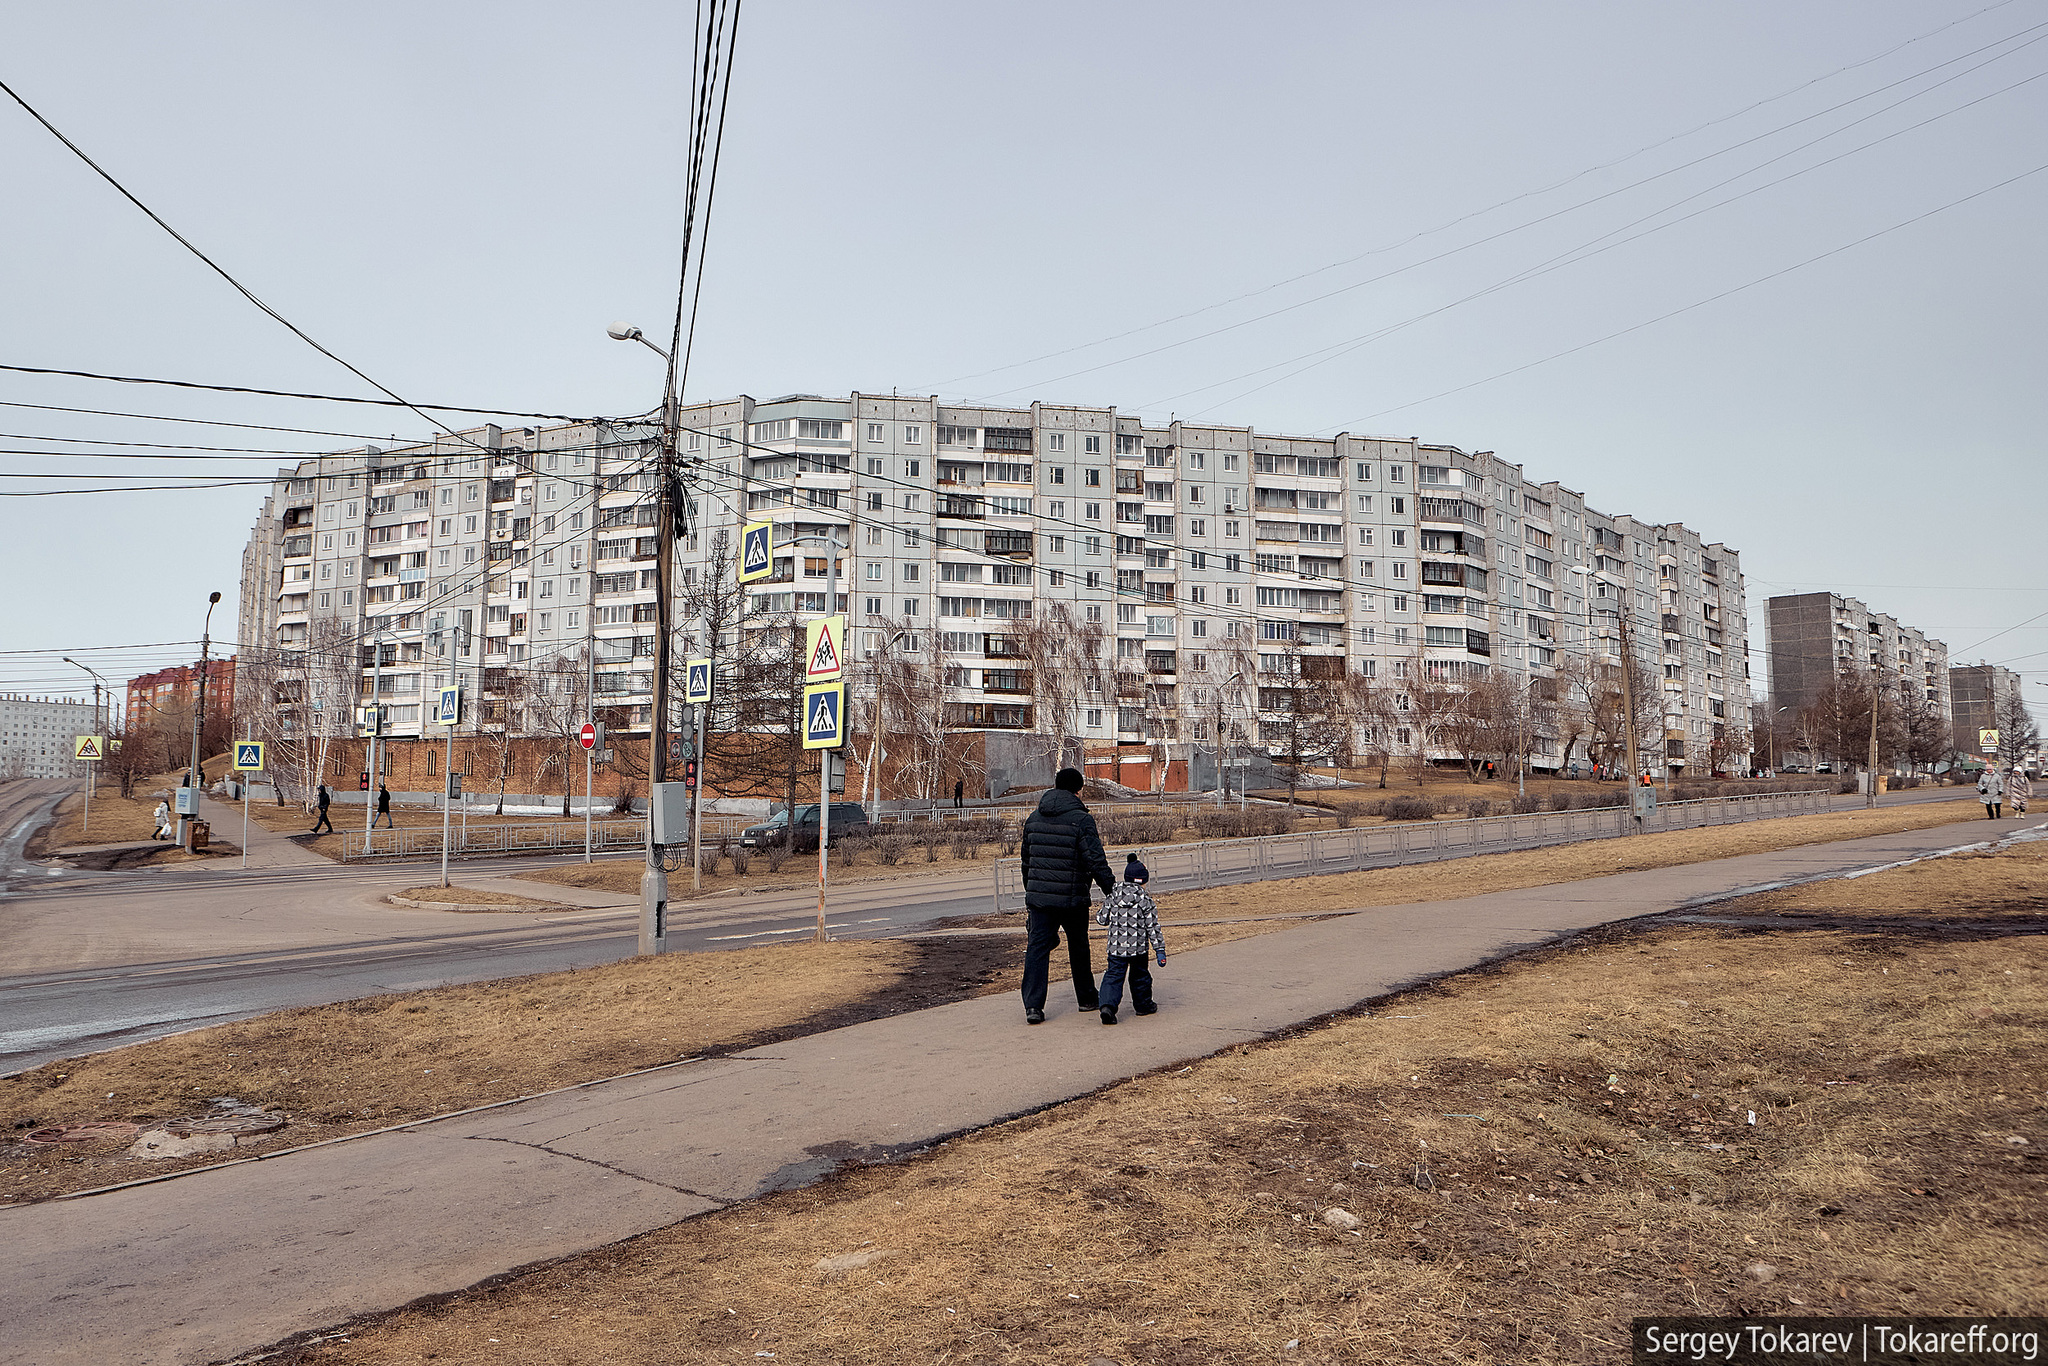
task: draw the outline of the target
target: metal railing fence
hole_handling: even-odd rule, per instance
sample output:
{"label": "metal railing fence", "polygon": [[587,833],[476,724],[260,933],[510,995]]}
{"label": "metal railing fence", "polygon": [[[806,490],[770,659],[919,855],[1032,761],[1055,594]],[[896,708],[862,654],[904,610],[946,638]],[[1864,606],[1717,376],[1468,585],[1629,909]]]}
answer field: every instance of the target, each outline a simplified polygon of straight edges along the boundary
{"label": "metal railing fence", "polygon": [[[1625,835],[1635,826],[1633,812],[1624,806],[1491,817],[1395,823],[1143,848],[1154,891],[1181,891],[1271,879],[1348,872]],[[1660,803],[1640,824],[1644,833],[1724,825],[1830,810],[1834,791],[1811,790]],[[994,861],[994,905],[997,912],[1024,909],[1020,861],[1011,856]]]}

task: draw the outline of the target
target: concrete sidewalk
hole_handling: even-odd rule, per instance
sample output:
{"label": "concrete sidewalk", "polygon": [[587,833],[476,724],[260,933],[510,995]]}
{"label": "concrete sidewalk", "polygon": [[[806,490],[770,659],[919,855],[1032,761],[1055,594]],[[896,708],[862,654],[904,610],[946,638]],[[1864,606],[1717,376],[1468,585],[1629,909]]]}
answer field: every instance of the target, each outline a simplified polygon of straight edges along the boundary
{"label": "concrete sidewalk", "polygon": [[1613,920],[1683,908],[1740,891],[1887,864],[2048,823],[1974,822],[1472,898],[1373,909],[1171,958],[1157,978],[1162,1013],[1110,1030],[1056,997],[1046,1026],[1027,1030],[1015,995],[984,997],[264,1161],[74,1200],[0,1210],[0,1314],[12,1360],[201,1363],[541,1260],[575,1253],[735,1201],[819,1179],[843,1160],[901,1152],[1338,1010],[1391,990]]}

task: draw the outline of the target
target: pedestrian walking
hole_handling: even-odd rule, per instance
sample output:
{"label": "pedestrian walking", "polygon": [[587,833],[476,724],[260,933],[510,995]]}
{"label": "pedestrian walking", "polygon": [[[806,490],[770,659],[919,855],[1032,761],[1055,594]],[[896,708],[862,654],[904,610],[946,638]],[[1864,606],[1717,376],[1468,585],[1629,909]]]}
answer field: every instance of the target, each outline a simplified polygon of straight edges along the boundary
{"label": "pedestrian walking", "polygon": [[331,796],[324,783],[318,786],[317,797],[318,819],[311,832],[316,835],[324,829],[330,833],[334,833],[329,816]]}
{"label": "pedestrian walking", "polygon": [[1988,819],[2000,819],[2004,784],[1994,767],[1987,765],[1980,775],[1977,787],[1980,800],[1984,804]]}
{"label": "pedestrian walking", "polygon": [[964,779],[956,779],[953,795],[953,805],[956,810],[963,808],[964,788]]}
{"label": "pedestrian walking", "polygon": [[1021,988],[1027,1025],[1044,1022],[1050,954],[1064,932],[1078,1007],[1082,1011],[1099,1010],[1099,998],[1091,968],[1088,935],[1091,880],[1108,895],[1117,885],[1105,855],[1095,819],[1078,796],[1084,777],[1077,769],[1065,768],[1056,773],[1055,786],[1041,797],[1037,808],[1024,824],[1019,854],[1027,908],[1027,948]]}
{"label": "pedestrian walking", "polygon": [[152,839],[169,839],[173,837],[174,824],[168,802],[160,799],[153,813],[155,824]]}
{"label": "pedestrian walking", "polygon": [[[392,823],[390,809],[390,795],[386,786],[381,781],[378,788],[377,809],[377,816],[383,820],[387,828],[392,828]],[[376,821],[373,819],[371,828],[375,828]]]}
{"label": "pedestrian walking", "polygon": [[2004,788],[2004,795],[2007,803],[2013,806],[2016,816],[2025,816],[2027,809],[2028,801],[2031,795],[2031,784],[2023,768],[2016,763],[2007,773]]}
{"label": "pedestrian walking", "polygon": [[1156,904],[1146,891],[1150,872],[1134,852],[1128,856],[1122,882],[1105,900],[1095,914],[1096,923],[1108,927],[1105,968],[1098,993],[1100,1019],[1105,1026],[1116,1025],[1126,974],[1129,979],[1134,1012],[1143,1017],[1157,1012],[1147,954],[1156,952],[1158,964],[1163,968],[1167,957]]}

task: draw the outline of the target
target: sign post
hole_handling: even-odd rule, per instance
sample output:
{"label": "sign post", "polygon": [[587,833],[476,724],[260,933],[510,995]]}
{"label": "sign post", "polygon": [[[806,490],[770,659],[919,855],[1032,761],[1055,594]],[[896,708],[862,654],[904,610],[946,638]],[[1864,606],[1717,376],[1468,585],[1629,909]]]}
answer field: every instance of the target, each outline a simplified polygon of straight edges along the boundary
{"label": "sign post", "polygon": [[685,701],[693,718],[687,780],[691,797],[691,861],[693,872],[693,890],[701,891],[702,880],[701,836],[702,774],[715,675],[714,659],[710,658],[686,659],[686,680]]}
{"label": "sign post", "polygon": [[242,843],[242,870],[246,871],[248,867],[248,839],[250,791],[249,775],[264,769],[264,743],[246,739],[235,743],[234,750],[234,766],[238,773],[244,805],[244,825]]}
{"label": "sign post", "polygon": [[97,766],[103,760],[105,752],[104,737],[97,735],[75,736],[75,758],[91,763],[94,767],[88,770],[88,778],[85,793],[81,835],[89,834],[90,810],[90,799],[97,776]]}
{"label": "sign post", "polygon": [[593,797],[594,753],[604,743],[604,728],[601,723],[591,721],[584,724],[579,733],[579,742],[586,754],[586,842],[585,859],[586,863],[593,861],[592,807]]}
{"label": "sign post", "polygon": [[[820,750],[818,853],[819,896],[815,940],[822,943],[829,939],[826,926],[830,805],[830,766],[833,751],[844,743],[846,735],[845,685],[841,678],[830,682],[808,684],[804,694],[804,748]],[[796,829],[793,811],[790,831]]]}
{"label": "sign post", "polygon": [[435,716],[435,722],[446,730],[444,767],[447,781],[443,804],[442,873],[441,886],[449,886],[448,864],[452,801],[460,794],[459,780],[453,771],[452,742],[461,713],[461,692],[459,684],[453,683],[455,673],[451,662],[451,685],[439,688]]}

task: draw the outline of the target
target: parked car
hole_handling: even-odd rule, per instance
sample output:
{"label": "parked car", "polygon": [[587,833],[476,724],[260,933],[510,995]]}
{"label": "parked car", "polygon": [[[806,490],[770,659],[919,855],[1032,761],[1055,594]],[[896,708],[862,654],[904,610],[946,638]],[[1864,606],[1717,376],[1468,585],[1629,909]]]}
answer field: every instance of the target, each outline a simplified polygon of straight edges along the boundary
{"label": "parked car", "polygon": [[[767,821],[744,829],[741,833],[740,844],[752,849],[790,836],[797,851],[815,850],[819,823],[820,808],[816,803],[796,807],[796,823],[792,837],[789,812],[778,813]],[[829,839],[834,840],[848,834],[867,835],[870,829],[869,817],[859,803],[831,803]]]}

